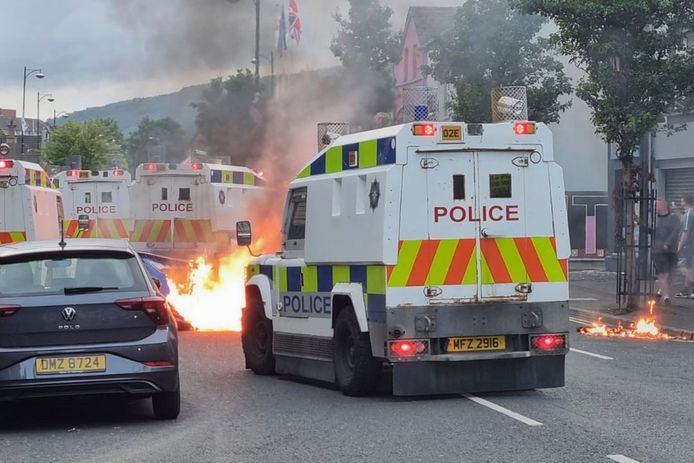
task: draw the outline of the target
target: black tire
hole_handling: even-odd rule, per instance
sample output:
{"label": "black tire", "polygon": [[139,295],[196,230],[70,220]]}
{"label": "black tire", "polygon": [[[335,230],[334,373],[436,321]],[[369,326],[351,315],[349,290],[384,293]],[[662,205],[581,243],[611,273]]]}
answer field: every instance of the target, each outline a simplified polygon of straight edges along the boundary
{"label": "black tire", "polygon": [[180,410],[180,386],[174,391],[160,392],[152,396],[152,404],[155,417],[159,420],[170,420],[175,419],[179,416]]}
{"label": "black tire", "polygon": [[263,309],[262,301],[254,297],[249,299],[246,309],[243,312],[242,329],[242,344],[247,368],[250,368],[255,374],[262,375],[271,375],[275,373],[275,360],[272,350],[273,328],[272,321],[266,318]]}
{"label": "black tire", "polygon": [[382,364],[373,358],[370,341],[368,333],[361,333],[352,307],[345,307],[339,313],[334,326],[334,360],[336,384],[345,395],[352,396],[362,396],[374,393],[378,385]]}

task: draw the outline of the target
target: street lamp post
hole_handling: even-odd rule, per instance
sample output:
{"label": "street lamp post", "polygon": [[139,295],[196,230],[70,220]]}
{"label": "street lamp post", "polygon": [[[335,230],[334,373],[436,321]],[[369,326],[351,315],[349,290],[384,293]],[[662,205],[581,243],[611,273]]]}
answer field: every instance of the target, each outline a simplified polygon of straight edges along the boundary
{"label": "street lamp post", "polygon": [[57,113],[55,109],[53,111],[53,129],[55,129],[57,124],[56,125],[56,121],[57,117],[68,118],[69,116],[69,114],[65,112],[63,112]]}
{"label": "street lamp post", "polygon": [[35,132],[39,135],[38,144],[39,148],[41,143],[40,124],[40,103],[43,99],[47,98],[48,101],[51,102],[55,101],[51,93],[41,95],[40,92],[37,92],[37,103],[36,124],[36,128]]}
{"label": "street lamp post", "polygon": [[27,78],[35,73],[36,78],[41,79],[45,77],[40,68],[34,69],[28,69],[25,65],[23,73],[23,85],[22,108],[22,112],[21,135],[21,154],[24,155],[24,136],[25,114],[26,85]]}
{"label": "street lamp post", "polygon": [[[261,58],[264,59],[270,64],[271,72],[271,96],[274,96],[274,52],[272,51],[270,52],[270,56],[268,59],[266,56],[262,55],[257,55]],[[257,67],[258,63],[255,58],[251,60],[251,63],[256,65]]]}

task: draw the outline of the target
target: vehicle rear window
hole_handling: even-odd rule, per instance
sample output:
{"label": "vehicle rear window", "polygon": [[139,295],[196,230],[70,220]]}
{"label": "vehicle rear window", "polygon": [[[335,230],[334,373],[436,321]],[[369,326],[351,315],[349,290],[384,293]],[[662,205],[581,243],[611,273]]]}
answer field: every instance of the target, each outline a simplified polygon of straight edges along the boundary
{"label": "vehicle rear window", "polygon": [[15,260],[0,262],[0,297],[65,293],[65,288],[103,288],[103,291],[147,291],[146,280],[135,257],[127,253],[104,253],[83,251],[78,253],[65,253],[43,254],[32,256],[22,256],[21,260]]}

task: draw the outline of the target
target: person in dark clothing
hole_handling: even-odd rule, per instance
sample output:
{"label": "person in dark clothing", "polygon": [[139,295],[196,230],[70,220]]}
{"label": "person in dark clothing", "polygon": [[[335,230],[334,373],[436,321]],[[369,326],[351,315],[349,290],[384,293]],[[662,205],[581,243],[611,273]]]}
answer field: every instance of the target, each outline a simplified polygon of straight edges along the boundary
{"label": "person in dark clothing", "polygon": [[676,268],[678,260],[677,250],[680,231],[680,218],[675,214],[670,213],[668,203],[663,199],[656,200],[656,214],[655,233],[652,248],[654,264],[658,278],[658,284],[659,288],[658,293],[662,298],[664,304],[668,305],[671,303],[670,290],[670,276],[672,271]]}
{"label": "person in dark clothing", "polygon": [[694,298],[694,198],[688,194],[682,198],[682,205],[684,209],[681,224],[681,228],[682,232],[679,240],[678,251],[679,259],[685,278],[685,287],[674,297],[689,298]]}

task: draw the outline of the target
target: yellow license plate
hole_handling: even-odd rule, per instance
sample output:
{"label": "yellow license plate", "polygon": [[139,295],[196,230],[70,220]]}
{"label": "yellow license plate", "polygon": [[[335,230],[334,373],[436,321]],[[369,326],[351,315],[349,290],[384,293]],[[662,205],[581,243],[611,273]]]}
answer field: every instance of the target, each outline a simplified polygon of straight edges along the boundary
{"label": "yellow license plate", "polygon": [[449,352],[462,352],[473,351],[496,350],[503,350],[506,348],[504,336],[485,336],[483,337],[455,337],[449,338],[447,350]]}
{"label": "yellow license plate", "polygon": [[36,358],[35,365],[36,374],[52,374],[106,371],[106,355],[85,355],[83,356],[55,357],[46,357]]}

